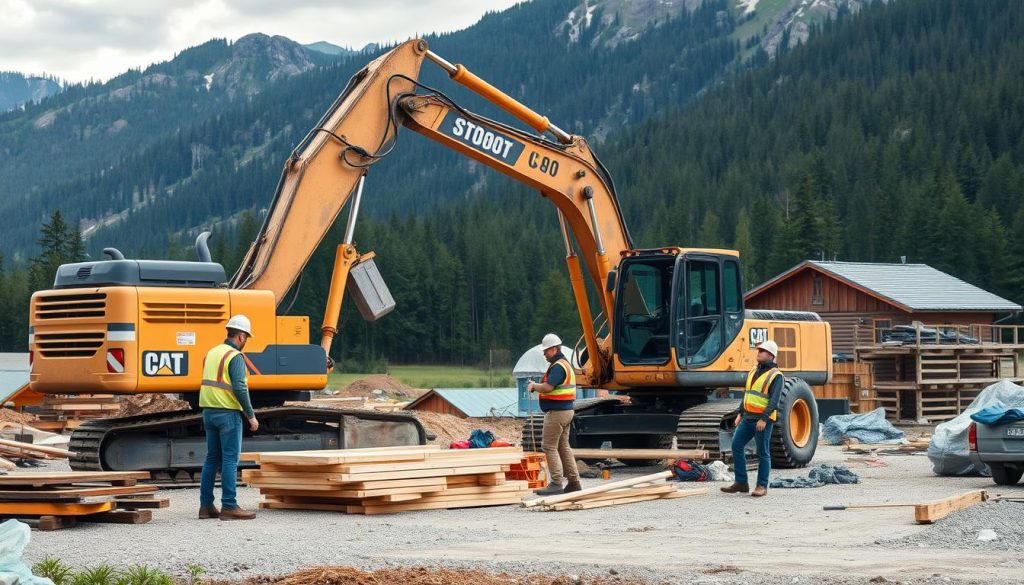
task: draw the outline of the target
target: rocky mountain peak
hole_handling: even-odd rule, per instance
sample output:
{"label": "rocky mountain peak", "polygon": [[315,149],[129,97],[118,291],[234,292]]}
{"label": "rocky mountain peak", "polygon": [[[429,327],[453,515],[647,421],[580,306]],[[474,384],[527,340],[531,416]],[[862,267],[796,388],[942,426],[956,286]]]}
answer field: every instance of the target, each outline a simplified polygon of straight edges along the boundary
{"label": "rocky mountain peak", "polygon": [[314,68],[315,64],[306,48],[299,44],[283,36],[271,36],[260,33],[253,33],[240,38],[233,44],[231,57],[216,67],[209,75],[211,87],[222,87],[231,94],[251,95],[258,92],[260,87],[267,82],[272,82],[284,77],[293,76]]}

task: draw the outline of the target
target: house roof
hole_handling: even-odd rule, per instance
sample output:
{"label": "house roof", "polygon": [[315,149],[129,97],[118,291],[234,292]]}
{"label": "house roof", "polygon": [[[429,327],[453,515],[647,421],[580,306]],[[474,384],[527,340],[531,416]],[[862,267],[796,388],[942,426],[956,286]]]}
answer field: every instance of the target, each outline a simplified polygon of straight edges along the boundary
{"label": "house roof", "polygon": [[463,413],[468,417],[474,418],[481,417],[515,417],[518,412],[518,388],[445,388],[431,390],[406,406],[406,410],[414,410],[417,406],[436,394]]}
{"label": "house roof", "polygon": [[1020,305],[924,264],[907,264],[832,262],[808,260],[753,289],[745,296],[749,299],[784,281],[805,269],[813,269],[826,274],[907,311],[971,311],[1016,312],[1023,310]]}

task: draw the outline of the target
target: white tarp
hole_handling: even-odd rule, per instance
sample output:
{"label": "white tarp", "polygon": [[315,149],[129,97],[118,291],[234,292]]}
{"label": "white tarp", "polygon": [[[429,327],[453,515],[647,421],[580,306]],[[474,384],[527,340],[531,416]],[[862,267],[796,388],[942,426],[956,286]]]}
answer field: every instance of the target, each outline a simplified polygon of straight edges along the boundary
{"label": "white tarp", "polygon": [[938,475],[948,476],[965,475],[990,475],[988,467],[976,459],[972,459],[968,447],[968,435],[969,427],[972,422],[970,415],[995,403],[1001,403],[1009,408],[1024,407],[1024,388],[1004,379],[984,389],[967,408],[957,417],[939,425],[935,429],[927,453],[933,465],[933,471]]}

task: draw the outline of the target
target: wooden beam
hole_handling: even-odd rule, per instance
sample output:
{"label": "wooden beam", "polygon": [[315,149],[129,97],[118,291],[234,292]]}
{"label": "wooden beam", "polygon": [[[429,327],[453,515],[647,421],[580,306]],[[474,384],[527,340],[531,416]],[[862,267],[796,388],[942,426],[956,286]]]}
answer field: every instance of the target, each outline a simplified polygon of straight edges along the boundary
{"label": "wooden beam", "polygon": [[593,487],[570,493],[527,500],[523,502],[525,507],[531,507],[541,505],[550,505],[565,501],[580,499],[589,495],[607,492],[620,488],[632,486],[645,483],[651,483],[661,479],[667,479],[672,476],[672,471],[663,471],[657,473],[609,483]]}
{"label": "wooden beam", "polygon": [[608,458],[633,460],[652,459],[691,459],[704,460],[709,459],[709,451],[705,450],[638,449],[573,449],[574,456],[578,459],[604,459]]}
{"label": "wooden beam", "polygon": [[928,503],[915,505],[915,519],[918,524],[929,524],[947,516],[951,513],[988,500],[987,491],[978,489]]}

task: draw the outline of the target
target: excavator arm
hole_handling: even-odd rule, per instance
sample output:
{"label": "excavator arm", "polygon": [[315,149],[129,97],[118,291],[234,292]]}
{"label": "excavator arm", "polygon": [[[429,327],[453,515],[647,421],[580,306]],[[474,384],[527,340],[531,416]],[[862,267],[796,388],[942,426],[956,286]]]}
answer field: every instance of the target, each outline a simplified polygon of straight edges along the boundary
{"label": "excavator arm", "polygon": [[[609,176],[583,137],[569,135],[543,117],[472,74],[461,65],[453,65],[428,50],[425,42],[413,39],[375,60],[353,77],[345,91],[289,158],[266,220],[231,283],[232,287],[272,290],[280,303],[295,283],[308,260],[346,204],[354,198],[344,242],[339,245],[322,331],[324,348],[328,350],[334,335],[348,272],[362,259],[352,244],[352,230],[362,193],[363,179],[369,167],[390,152],[400,124],[495,169],[537,190],[555,205],[563,235],[570,278],[590,359],[583,370],[593,384],[609,379],[610,348],[595,329],[583,275],[584,266],[597,294],[597,303],[611,327],[615,298],[606,283],[622,252],[633,248]],[[454,79],[540,132],[551,132],[557,143],[469,112],[440,92],[417,83],[424,58],[443,68]]]}

